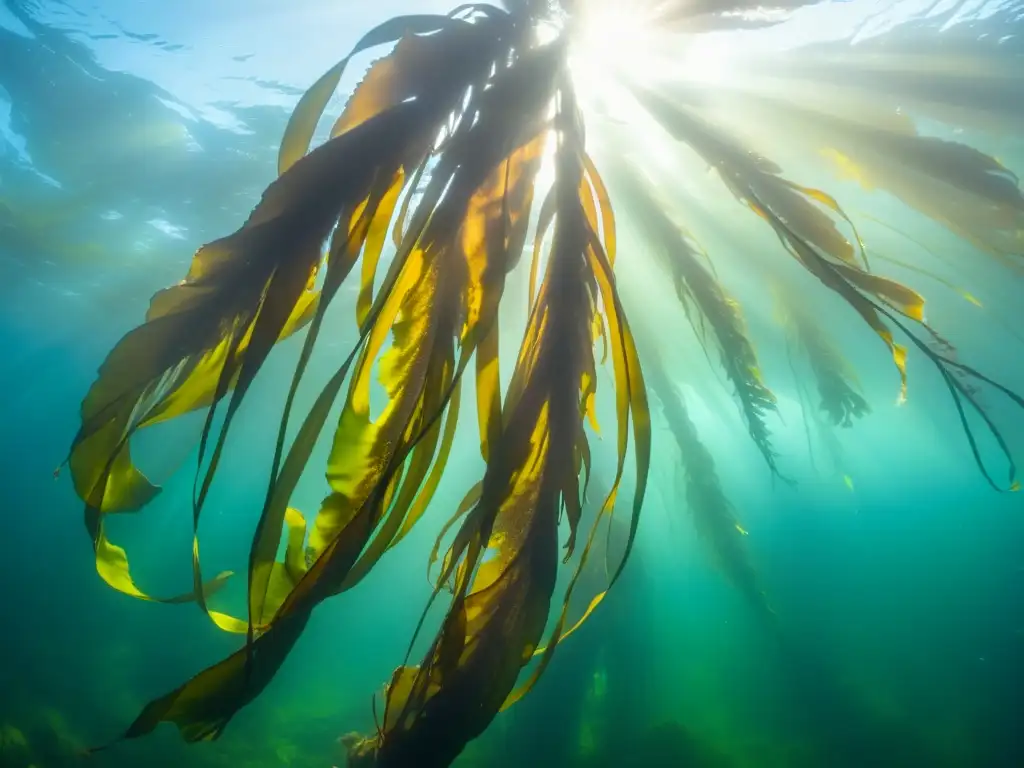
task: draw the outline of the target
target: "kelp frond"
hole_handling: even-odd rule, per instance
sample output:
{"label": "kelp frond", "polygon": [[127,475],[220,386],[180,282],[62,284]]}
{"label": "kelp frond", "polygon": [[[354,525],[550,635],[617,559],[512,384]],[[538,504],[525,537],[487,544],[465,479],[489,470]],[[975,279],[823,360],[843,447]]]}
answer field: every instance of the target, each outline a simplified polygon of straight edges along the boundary
{"label": "kelp frond", "polygon": [[721,364],[738,400],[742,416],[752,439],[773,473],[779,473],[766,419],[767,413],[776,411],[776,398],[763,380],[756,351],[748,333],[742,310],[738,302],[727,294],[710,267],[699,257],[691,238],[668,215],[665,204],[633,169],[619,163],[614,179],[629,212],[655,251],[659,263],[668,271],[677,295],[702,345],[707,351],[708,335],[712,337]]}
{"label": "kelp frond", "polygon": [[[154,494],[131,464],[127,446],[132,435],[177,402],[175,413],[217,403],[231,392],[225,421],[215,436],[211,407],[199,450],[202,459],[209,437],[217,439],[209,466],[197,479],[196,524],[234,413],[274,342],[304,321],[310,323],[282,420],[266,501],[256,530],[250,559],[248,621],[212,614],[223,628],[247,633],[247,647],[146,708],[125,735],[144,734],[162,720],[174,721],[188,739],[216,738],[236,710],[257,695],[283,661],[316,603],[354,583],[425,508],[451,445],[461,373],[491,331],[505,273],[518,256],[508,250],[522,241],[560,54],[555,46],[533,50],[525,43],[530,32],[497,12],[465,20],[442,16],[396,19],[371,32],[355,50],[401,38],[393,53],[373,66],[324,145],[304,155],[314,126],[344,67],[336,67],[301,100],[282,143],[280,180],[271,185],[247,223],[236,234],[201,249],[185,282],[156,296],[146,324],[127,335],[110,356],[83,407],[83,425],[69,461],[96,541],[98,568],[114,586],[124,589],[128,563],[119,549],[112,556],[99,524],[103,514],[140,507]],[[364,287],[370,282],[402,189],[429,162],[431,178],[403,224],[399,249],[371,305],[360,307],[360,341],[324,387],[286,451],[284,435],[294,397],[329,304],[361,255],[364,261]],[[286,563],[274,562],[283,531],[301,545],[306,522],[287,505],[334,402],[351,370],[351,383],[328,463],[330,491],[312,525],[304,558],[290,549]],[[379,364],[389,403],[375,422],[367,417],[370,369],[390,334],[393,342]],[[329,235],[325,277],[316,303],[305,297]],[[196,545],[194,598],[203,603]],[[446,125],[453,126],[438,150],[437,138]],[[448,409],[445,433],[439,440],[439,425]],[[420,487],[436,457],[431,480]],[[120,566],[120,581],[106,575]]]}
{"label": "kelp frond", "polygon": [[[154,295],[144,322],[117,342],[81,405],[81,425],[67,458],[101,575],[110,586],[137,599],[196,604],[218,627],[245,637],[242,648],[146,706],[123,736],[130,739],[172,721],[188,741],[217,739],[237,712],[258,696],[279,670],[319,603],[358,584],[423,518],[447,469],[462,405],[462,377],[472,370],[483,475],[453,510],[430,560],[440,565],[429,606],[451,591],[441,628],[417,665],[408,658],[392,677],[376,735],[347,741],[353,764],[447,766],[500,712],[531,689],[561,642],[587,619],[622,572],[635,539],[650,463],[650,417],[640,358],[618,294],[616,225],[610,192],[588,152],[569,54],[573,24],[556,25],[556,35],[538,35],[538,22],[556,5],[561,23],[577,11],[569,1],[508,0],[505,11],[489,4],[464,5],[449,14],[400,16],[372,29],[300,99],[282,138],[277,176],[240,229],[197,250],[183,281]],[[886,346],[906,392],[907,349],[895,339],[900,334],[934,365],[948,388],[978,465],[992,485],[964,407],[976,410],[1010,462],[1010,488],[1016,488],[1015,466],[1000,432],[980,404],[976,387],[986,383],[1024,408],[1024,398],[956,359],[955,350],[926,322],[920,294],[873,271],[855,224],[831,195],[787,179],[781,167],[665,88],[632,81],[629,92],[669,135],[704,161],[740,206],[760,218],[794,261],[858,316]],[[833,139],[834,159],[1013,264],[1024,205],[1014,175],[994,159],[958,143],[917,135],[917,130],[826,120],[805,109],[801,119]],[[201,518],[241,405],[277,343],[294,336],[302,345],[277,425],[273,457],[250,549],[245,616],[215,611],[210,599],[232,574],[202,575],[198,536]],[[188,413],[204,414],[192,499],[192,587],[181,595],[155,598],[136,584],[125,550],[106,537],[107,515],[140,512],[161,490],[132,460],[138,432]],[[642,232],[662,261],[701,343],[714,345],[754,442],[777,474],[766,417],[775,407],[739,306],[652,190],[627,169],[623,175]],[[732,581],[762,613],[769,613],[742,545],[743,532],[670,378],[651,349],[654,387],[682,454],[692,514]],[[815,322],[794,321],[832,422],[845,425],[867,409],[838,353]],[[345,282],[357,282],[357,339],[299,414],[296,398],[321,335],[334,333],[328,314]],[[587,588],[579,578],[610,529],[629,451],[633,451],[635,485],[624,548],[580,617],[569,613]],[[498,312],[531,230],[529,314],[510,382],[502,392]],[[609,382],[616,419],[616,470],[598,511],[583,515],[591,469],[589,431],[597,431],[597,382]],[[337,404],[340,409],[326,465],[327,493],[309,519],[291,499]],[[317,127],[353,56],[383,45],[391,50],[371,65],[322,144],[310,150]],[[663,4],[660,10],[684,25],[731,24],[723,10],[750,8],[742,3]],[[555,594],[561,547],[563,566],[575,559],[564,595]],[[376,377],[384,394],[381,410],[369,407]],[[773,99],[750,99],[774,115]]]}
{"label": "kelp frond", "polygon": [[[98,570],[116,589],[144,597],[129,579],[126,555],[103,538],[103,515],[140,508],[158,492],[133,465],[127,448],[135,432],[159,420],[207,406],[193,509],[195,531],[237,407],[277,340],[308,326],[281,420],[266,498],[253,538],[248,571],[248,617],[243,620],[208,609],[205,599],[227,576],[202,584],[197,537],[193,549],[194,592],[173,601],[195,600],[222,629],[246,634],[246,646],[145,708],[124,736],[142,736],[162,721],[175,722],[187,740],[216,739],[236,712],[260,693],[282,664],[318,603],[358,583],[422,516],[445,469],[459,413],[461,376],[475,358],[478,420],[487,473],[450,549],[438,587],[454,580],[456,599],[424,665],[405,668],[388,696],[388,712],[406,713],[384,725],[376,751],[378,764],[409,764],[391,755],[420,754],[423,740],[440,739],[432,712],[454,708],[443,754],[452,757],[490,722],[541,638],[554,586],[557,520],[564,505],[571,529],[566,558],[573,552],[590,454],[582,422],[593,418],[598,374],[593,352],[598,335],[612,352],[619,436],[617,476],[579,561],[613,512],[633,422],[637,486],[630,527],[631,545],[642,503],[649,452],[649,423],[642,374],[613,281],[614,223],[598,172],[585,154],[582,126],[565,68],[564,40],[538,46],[530,24],[489,7],[467,15],[399,17],[370,32],[353,51],[397,40],[394,51],[371,67],[323,145],[306,154],[311,135],[349,59],[332,68],[301,100],[282,139],[279,177],[240,231],[199,251],[185,282],[156,296],[146,323],[126,336],[109,356],[85,404],[70,463],[96,548]],[[498,386],[498,310],[506,274],[518,263],[526,238],[537,177],[551,137],[558,143],[552,201],[555,240],[503,407]],[[361,256],[360,339],[317,396],[289,446],[285,438],[294,401],[329,305]],[[345,381],[349,384],[327,464],[328,493],[311,524],[289,502]],[[390,227],[396,254],[376,291],[376,270]],[[368,408],[375,367],[388,401],[375,419]],[[533,673],[539,675],[565,631],[565,609]],[[228,400],[220,429],[213,428],[217,406]],[[275,559],[285,538],[285,560]],[[312,279],[325,270],[319,291]]]}
{"label": "kelp frond", "polygon": [[811,317],[804,308],[801,301],[784,288],[780,282],[773,285],[776,303],[776,312],[787,335],[787,350],[791,360],[798,349],[810,366],[817,387],[819,398],[819,409],[824,412],[834,426],[851,427],[854,419],[858,419],[870,412],[870,407],[859,390],[856,374],[851,365],[825,331],[821,322]]}
{"label": "kelp frond", "polygon": [[[817,204],[846,218],[835,199],[819,190],[799,185],[781,176],[781,168],[764,156],[746,149],[686,106],[635,82],[631,88],[639,101],[672,137],[685,143],[715,169],[728,190],[768,224],[788,253],[807,271],[854,310],[888,348],[901,380],[898,402],[905,401],[907,390],[907,349],[895,340],[894,331],[899,331],[933,364],[949,391],[978,468],[993,489],[1018,490],[1016,465],[1003,435],[978,400],[975,385],[986,384],[1006,397],[1023,409],[1024,398],[975,369],[955,360],[952,347],[925,322],[923,296],[896,281],[871,273],[865,260],[842,253],[826,251],[819,233],[800,230],[798,221],[771,202],[777,196],[800,208]],[[983,460],[964,405],[978,414],[1008,462],[1008,480],[1004,487],[996,483]]]}
{"label": "kelp frond", "polygon": [[[838,180],[857,183],[866,193],[882,189],[1020,275],[1022,260],[1024,256],[1024,198],[1017,175],[998,159],[959,141],[921,134],[902,102],[880,110],[880,100],[853,102],[847,92],[840,115],[833,109],[834,101],[820,98],[821,88],[807,89],[807,76],[812,82],[827,75],[827,67],[822,73],[802,74],[801,79],[791,80],[787,74],[762,92],[747,92],[729,104],[742,102],[743,114],[750,120],[769,124],[832,171]],[[772,65],[768,62],[766,72],[770,75]]]}
{"label": "kelp frond", "polygon": [[773,621],[775,616],[760,585],[757,573],[750,559],[744,540],[747,534],[720,482],[713,457],[702,441],[690,417],[684,400],[655,352],[647,353],[648,347],[644,345],[645,379],[661,406],[661,411],[680,451],[680,465],[684,473],[686,506],[698,535],[709,547],[718,566],[732,585],[761,617]]}
{"label": "kelp frond", "polygon": [[[628,423],[633,422],[638,483],[626,549],[609,582],[615,581],[631,548],[642,503],[649,453],[649,428],[646,401],[635,348],[616,293],[606,247],[598,237],[578,115],[567,77],[560,85],[555,129],[557,140],[554,186],[550,195],[554,235],[547,264],[502,409],[503,419],[483,481],[471,491],[461,508],[467,512],[444,558],[434,595],[451,582],[453,598],[438,634],[419,665],[399,667],[387,687],[385,712],[377,735],[352,745],[350,763],[384,766],[447,765],[470,739],[480,734],[499,710],[523,696],[540,675],[565,632],[570,597],[597,534],[610,519],[625,461]],[[549,612],[558,561],[558,517],[564,506],[570,531],[565,560],[575,548],[585,483],[579,484],[589,450],[583,422],[592,415],[597,381],[594,346],[599,329],[606,329],[614,363],[618,419],[619,464],[614,483],[592,527],[551,635],[538,652]],[[538,664],[520,690],[513,690],[521,671],[536,653]],[[591,601],[591,611],[604,595],[603,591]],[[604,321],[596,324],[602,304]]]}

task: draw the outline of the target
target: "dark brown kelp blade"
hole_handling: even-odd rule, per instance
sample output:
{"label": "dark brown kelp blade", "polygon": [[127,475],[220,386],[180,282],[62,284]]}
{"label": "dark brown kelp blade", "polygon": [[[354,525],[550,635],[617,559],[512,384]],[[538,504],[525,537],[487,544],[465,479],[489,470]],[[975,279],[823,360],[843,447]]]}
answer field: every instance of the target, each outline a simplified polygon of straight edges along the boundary
{"label": "dark brown kelp blade", "polygon": [[[548,103],[552,93],[529,64],[508,73],[470,107],[481,110],[481,121],[474,125],[465,122],[441,156],[421,206],[433,211],[423,233],[407,255],[399,249],[404,263],[370,331],[366,349],[361,353],[328,462],[328,481],[333,493],[324,500],[309,542],[310,557],[317,558],[360,509],[385,486],[388,491],[377,500],[381,514],[393,500],[385,522],[343,587],[352,586],[403,531],[407,531],[424,511],[428,497],[418,493],[434,454],[439,416],[455,392],[468,359],[491,332],[507,266],[516,258],[507,248],[511,241],[485,250],[475,239],[482,232],[502,227],[502,209],[485,203],[511,195],[522,183],[531,184],[541,154],[539,105]],[[391,347],[381,360],[381,381],[390,399],[380,416],[372,423],[369,417],[370,368],[389,331],[395,335]],[[389,478],[406,449],[414,451],[399,485],[397,474]],[[453,341],[461,338],[461,352],[457,365]],[[438,204],[434,196],[447,187],[444,199]],[[508,157],[502,156],[508,146],[514,150]],[[436,486],[439,464],[430,488]],[[533,79],[532,89],[525,86],[528,77]]]}
{"label": "dark brown kelp blade", "polygon": [[[783,88],[795,81],[807,82],[819,92],[839,87],[874,105],[892,105],[911,115],[939,120],[955,128],[1014,133],[1024,117],[1024,84],[1017,75],[1020,67],[1020,53],[1013,53],[1013,46],[998,44],[995,35],[977,35],[964,26],[945,28],[941,34],[912,34],[901,39],[890,35],[860,41],[854,46],[806,47],[798,51],[758,60],[758,73],[778,79]],[[959,32],[968,35],[957,42],[952,39]]]}
{"label": "dark brown kelp blade", "polygon": [[749,119],[766,119],[803,152],[814,151],[816,161],[824,157],[840,178],[853,180],[869,191],[880,188],[1007,265],[1019,270],[1024,249],[1024,199],[1017,176],[999,160],[961,142],[921,134],[905,116],[895,112],[893,125],[881,125],[820,110],[810,103],[788,101],[782,94],[744,93],[740,101]]}
{"label": "dark brown kelp blade", "polygon": [[[266,662],[256,665],[256,674],[247,671],[247,650],[243,649],[235,654],[225,663],[204,672],[177,691],[150,704],[126,733],[127,738],[147,733],[162,719],[172,720],[178,724],[187,740],[215,738],[237,708],[256,695],[270,679],[270,674],[260,671],[270,668]],[[378,145],[377,162],[381,160],[379,153],[383,149],[389,153],[404,143],[395,136],[388,134],[395,130],[408,132],[416,116],[411,102],[409,106],[394,110],[368,123],[357,135],[374,136],[372,143],[353,142],[352,135],[342,136],[323,146],[338,149],[347,147],[351,155],[340,153],[339,161],[347,173],[336,172],[336,176],[353,179],[352,168],[363,162],[372,162],[374,156],[373,145]],[[261,658],[269,659],[286,652],[303,628],[307,615],[274,624],[275,631],[266,633],[254,641],[261,648]],[[356,191],[349,206],[355,207],[371,187],[373,180],[372,175],[365,180],[367,187]],[[318,149],[291,168],[281,179],[286,178],[306,162],[317,162]],[[317,402],[313,415],[326,410]],[[301,430],[299,440],[306,438],[306,430]],[[339,200],[339,208],[348,207]],[[280,536],[281,526],[274,536]],[[386,143],[376,144],[383,139]],[[337,219],[337,209],[333,214]]]}
{"label": "dark brown kelp blade", "polygon": [[[252,217],[237,233],[200,249],[184,282],[155,295],[145,324],[126,335],[104,362],[99,377],[83,404],[83,423],[73,445],[69,461],[78,491],[87,504],[86,523],[101,554],[101,514],[141,508],[156,492],[141,488],[146,480],[132,467],[127,448],[132,433],[141,425],[167,415],[171,402],[190,388],[189,409],[218,401],[231,390],[230,414],[234,412],[274,343],[309,317],[308,286],[320,262],[320,243],[328,234],[346,197],[361,199],[374,179],[373,147],[401,146],[402,120],[413,116],[414,108],[406,116],[392,115],[390,121],[346,135],[318,150],[271,185]],[[212,408],[203,433],[204,444],[211,430]]]}
{"label": "dark brown kelp blade", "polygon": [[1024,250],[1019,234],[1024,230],[1024,200],[1017,177],[997,160],[967,145],[934,137],[902,134],[863,127],[845,126],[845,130],[830,130],[831,140],[827,152],[841,173],[858,181],[867,189],[878,188],[887,190],[909,205],[982,249],[1017,267],[1021,266]]}

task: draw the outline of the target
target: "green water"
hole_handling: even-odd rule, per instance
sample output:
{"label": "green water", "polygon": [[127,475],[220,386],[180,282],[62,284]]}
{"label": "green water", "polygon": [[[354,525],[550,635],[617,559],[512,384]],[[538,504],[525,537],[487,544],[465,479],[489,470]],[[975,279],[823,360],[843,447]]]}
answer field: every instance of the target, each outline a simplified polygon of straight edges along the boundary
{"label": "green water", "polygon": [[[767,621],[731,583],[692,524],[678,444],[658,397],[652,394],[653,460],[636,547],[621,580],[585,627],[564,642],[538,686],[467,747],[457,766],[765,766],[1024,766],[1024,521],[1021,495],[994,491],[980,475],[943,382],[921,355],[910,354],[908,403],[896,406],[900,380],[884,346],[843,307],[810,297],[809,283],[758,219],[717,188],[700,160],[680,155],[675,165],[651,165],[679,185],[674,198],[708,254],[734,254],[716,261],[721,280],[741,303],[779,410],[767,418],[784,480],[773,476],[750,440],[719,366],[704,356],[667,281],[650,265],[642,227],[621,213],[617,280],[645,344],[657,349],[746,535],[742,541],[774,616]],[[167,606],[126,598],[101,582],[67,472],[53,479],[79,426],[79,406],[109,348],[142,319],[152,293],[183,278],[194,249],[237,228],[275,174],[278,141],[298,96],[371,25],[397,12],[449,10],[446,2],[156,3],[134,0],[0,1],[0,422],[3,426],[4,533],[0,547],[0,768],[343,766],[345,733],[372,733],[382,710],[381,686],[403,660],[428,596],[427,555],[444,521],[484,470],[472,406],[465,405],[450,463],[425,519],[355,588],[320,605],[282,671],[215,743],[185,744],[170,725],[84,758],[82,749],[116,740],[145,704],[241,646],[191,605]],[[870,251],[924,264],[921,246],[874,220],[881,218],[957,263],[937,270],[981,301],[980,308],[933,280],[893,266],[886,272],[928,296],[928,319],[957,345],[962,360],[1022,392],[1020,277],[955,235],[883,191],[869,191],[817,158],[801,167],[801,183],[828,189],[853,216]],[[204,572],[237,571],[215,606],[244,616],[246,562],[286,388],[302,344],[294,337],[275,350],[240,412],[201,524]],[[139,438],[138,458],[165,490],[138,518],[110,521],[111,536],[130,551],[135,579],[149,594],[174,595],[191,585],[189,509],[201,416],[194,414]],[[876,25],[878,34],[938,35],[946,21],[988,57],[996,38],[1009,81],[1022,94],[1020,3],[965,3],[929,8],[907,1],[884,10],[853,0],[764,35],[840,39]],[[774,262],[856,369],[871,413],[846,430],[822,422],[805,363],[793,364],[765,280]],[[344,286],[297,403],[302,411],[358,335],[352,316],[357,288]],[[940,120],[933,114],[918,121],[926,134],[969,143],[1024,172],[1022,132]],[[519,266],[502,309],[502,374],[507,383],[526,316],[527,268]],[[598,404],[602,435],[593,439],[595,480],[606,491],[615,469],[615,423],[611,401]],[[989,391],[982,396],[1014,456],[1024,457],[1024,413]],[[291,504],[314,511],[323,494],[327,439],[319,444]],[[610,157],[625,125],[593,129],[594,158]],[[431,611],[409,659],[418,662],[443,615],[442,599]],[[982,437],[979,451],[1002,485],[1006,465],[993,439]],[[785,158],[785,135],[766,129],[762,151]],[[636,477],[628,470],[619,500],[630,503]],[[641,140],[629,148],[636,156],[661,157]],[[1023,101],[1005,108],[1024,127]],[[758,124],[746,121],[738,132],[758,136]]]}

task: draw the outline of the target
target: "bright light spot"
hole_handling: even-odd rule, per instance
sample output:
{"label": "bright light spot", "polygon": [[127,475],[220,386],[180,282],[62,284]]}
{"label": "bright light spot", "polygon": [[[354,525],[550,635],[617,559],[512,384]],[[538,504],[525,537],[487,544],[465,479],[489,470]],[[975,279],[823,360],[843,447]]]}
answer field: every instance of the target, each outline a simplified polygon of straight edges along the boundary
{"label": "bright light spot", "polygon": [[535,36],[537,45],[543,46],[553,42],[557,39],[560,33],[559,25],[550,20],[542,20],[537,25],[535,29]]}
{"label": "bright light spot", "polygon": [[[661,82],[668,82],[710,85],[722,82],[731,74],[734,50],[733,41],[725,34],[683,34],[667,30],[617,0],[594,0],[581,6],[579,18],[573,20],[571,63],[574,80],[582,98],[603,102],[608,109],[623,108],[621,94],[613,93],[632,80],[649,86]],[[537,34],[557,35],[555,29]]]}
{"label": "bright light spot", "polygon": [[584,99],[600,98],[612,109],[616,106],[613,91],[625,81],[647,77],[657,69],[657,58],[653,53],[657,37],[656,30],[643,23],[637,15],[629,13],[618,4],[595,3],[581,6],[580,15],[572,31],[570,65],[576,87]]}
{"label": "bright light spot", "polygon": [[682,57],[681,66],[683,70],[683,76],[690,80],[709,85],[717,84],[726,81],[733,72],[734,50],[732,44],[725,35],[694,35],[687,40]]}
{"label": "bright light spot", "polygon": [[554,183],[556,175],[555,164],[555,159],[557,147],[557,137],[553,132],[549,132],[546,141],[542,156],[541,165],[538,171],[535,183],[536,191],[536,197],[541,200]]}

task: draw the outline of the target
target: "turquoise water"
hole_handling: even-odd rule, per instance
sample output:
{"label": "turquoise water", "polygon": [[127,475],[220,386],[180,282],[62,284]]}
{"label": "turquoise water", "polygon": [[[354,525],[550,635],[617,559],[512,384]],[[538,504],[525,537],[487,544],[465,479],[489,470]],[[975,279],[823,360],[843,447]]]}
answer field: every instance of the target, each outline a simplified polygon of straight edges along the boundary
{"label": "turquoise water", "polygon": [[[320,605],[281,673],[214,743],[185,744],[171,726],[84,758],[81,749],[115,740],[145,704],[241,646],[191,605],[158,605],[125,597],[101,582],[67,470],[53,479],[79,426],[79,406],[111,346],[142,319],[152,293],[183,278],[195,248],[237,228],[276,173],[277,148],[291,109],[306,88],[352,46],[365,28],[398,12],[448,11],[447,1],[301,2],[142,3],[137,0],[0,1],[0,333],[6,353],[0,361],[5,536],[0,551],[0,766],[342,766],[342,734],[374,732],[373,698],[403,659],[428,596],[427,555],[442,524],[483,470],[471,407],[465,406],[450,464],[426,518],[356,588]],[[908,402],[897,407],[899,380],[885,347],[844,308],[810,298],[797,270],[785,273],[819,326],[827,329],[856,370],[871,411],[847,431],[823,422],[805,361],[790,358],[763,264],[788,258],[756,218],[708,186],[708,170],[691,157],[657,169],[688,188],[675,194],[701,244],[717,261],[720,277],[742,304],[779,412],[767,419],[785,482],[773,477],[747,433],[718,364],[709,365],[665,282],[645,258],[644,229],[628,212],[620,213],[619,286],[645,349],[657,349],[744,530],[743,543],[775,617],[768,622],[730,582],[693,525],[678,448],[662,395],[652,394],[654,456],[636,548],[621,580],[588,623],[563,646],[533,693],[497,718],[455,763],[466,766],[1024,766],[1024,516],[1021,494],[996,492],[979,473],[944,384],[922,355],[910,354]],[[799,164],[801,182],[832,191],[874,251],[925,265],[920,245],[875,221],[881,219],[956,261],[935,269],[979,300],[981,308],[932,279],[891,265],[887,273],[926,293],[929,320],[957,346],[962,360],[1021,392],[1021,256],[1009,269],[891,195],[839,179],[821,156]],[[923,133],[969,143],[1024,173],[1023,8],[1013,3],[851,2],[805,8],[781,26],[745,33],[737,47],[787,48],[817,42],[953,39],[1005,71],[1011,100],[984,119],[976,106],[916,118]],[[201,524],[204,572],[236,571],[216,607],[244,615],[245,566],[287,383],[302,344],[294,337],[275,350],[241,410]],[[129,550],[137,583],[152,595],[178,594],[191,583],[189,504],[201,419],[194,414],[140,436],[137,459],[165,490],[137,519],[111,521],[112,537]],[[346,284],[309,376],[322,381],[358,336],[351,315],[357,289]],[[988,390],[981,396],[1019,462],[1024,458],[1024,413]],[[785,158],[784,128],[757,122],[754,108],[736,112],[737,132]],[[615,462],[612,406],[600,404],[603,439],[595,444],[595,481],[607,491]],[[321,442],[292,502],[301,509],[317,508],[329,441]],[[592,133],[597,161],[614,153],[616,132],[640,129],[613,123]],[[1003,485],[1005,460],[975,421],[982,456]],[[510,339],[519,340],[526,299],[501,316]],[[515,301],[525,295],[525,271],[513,276]],[[304,385],[297,403],[308,409],[316,390]],[[428,636],[441,620],[436,609],[427,617]],[[515,358],[511,346],[502,352],[506,374]],[[659,151],[634,141],[634,156]],[[632,475],[619,503],[632,499]]]}

